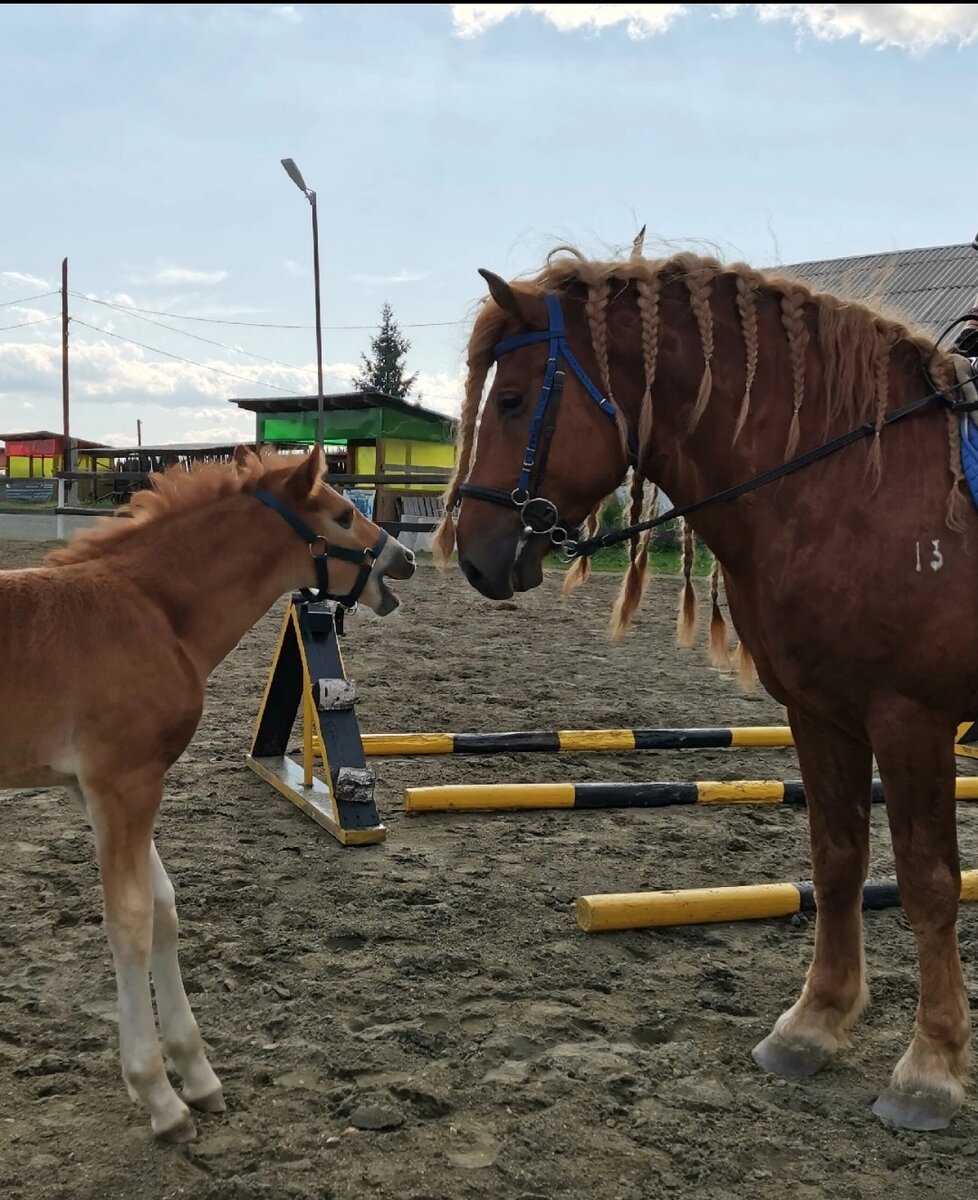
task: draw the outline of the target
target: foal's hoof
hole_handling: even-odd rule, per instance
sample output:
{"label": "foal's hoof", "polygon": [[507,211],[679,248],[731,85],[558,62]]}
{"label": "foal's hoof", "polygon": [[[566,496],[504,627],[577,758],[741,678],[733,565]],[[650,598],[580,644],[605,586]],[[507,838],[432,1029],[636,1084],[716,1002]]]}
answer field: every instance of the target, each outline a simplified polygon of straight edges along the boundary
{"label": "foal's hoof", "polygon": [[198,1111],[211,1114],[222,1113],[226,1111],[226,1106],[221,1087],[205,1096],[193,1099],[185,1097],[189,1105]]}
{"label": "foal's hoof", "polygon": [[825,1048],[812,1044],[791,1044],[782,1039],[777,1033],[771,1033],[752,1050],[752,1057],[756,1064],[766,1071],[784,1078],[803,1078],[813,1075],[832,1060],[833,1054]]}
{"label": "foal's hoof", "polygon": [[932,1131],[947,1128],[960,1106],[960,1102],[948,1095],[919,1092],[903,1092],[889,1088],[878,1097],[872,1108],[873,1113],[885,1124],[914,1131]]}
{"label": "foal's hoof", "polygon": [[188,1114],[179,1124],[168,1129],[157,1132],[156,1136],[158,1141],[167,1144],[177,1145],[184,1144],[194,1141],[197,1136],[196,1126],[192,1117]]}

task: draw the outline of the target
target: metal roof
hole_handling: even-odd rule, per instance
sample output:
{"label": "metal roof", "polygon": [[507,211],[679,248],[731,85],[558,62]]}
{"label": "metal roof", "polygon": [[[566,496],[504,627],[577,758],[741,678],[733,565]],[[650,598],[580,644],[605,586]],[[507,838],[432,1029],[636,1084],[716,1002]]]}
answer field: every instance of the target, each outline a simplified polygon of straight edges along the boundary
{"label": "metal roof", "polygon": [[242,441],[238,440],[219,444],[188,443],[178,444],[145,445],[126,447],[92,447],[92,452],[97,451],[96,457],[105,458],[122,458],[144,456],[157,456],[168,454],[195,456],[215,454],[231,454]]}
{"label": "metal roof", "polygon": [[[446,422],[454,420],[450,415],[425,408],[419,404],[377,391],[353,391],[355,392],[324,394],[324,411],[355,411],[378,408],[387,408],[417,416],[429,421]],[[318,411],[318,395],[283,397],[230,398],[229,402],[242,409],[265,414],[284,414],[305,411]]]}
{"label": "metal roof", "polygon": [[[4,442],[58,440],[63,438],[63,433],[44,430],[34,431],[9,433],[5,434],[0,433],[0,441]],[[102,443],[90,441],[70,436],[72,448],[96,448],[101,447]]]}
{"label": "metal roof", "polygon": [[978,252],[969,244],[886,252],[854,257],[781,265],[768,269],[773,273],[798,277],[815,290],[864,301],[890,315],[896,316],[922,327],[926,332],[937,335],[950,321],[972,309],[978,293]]}

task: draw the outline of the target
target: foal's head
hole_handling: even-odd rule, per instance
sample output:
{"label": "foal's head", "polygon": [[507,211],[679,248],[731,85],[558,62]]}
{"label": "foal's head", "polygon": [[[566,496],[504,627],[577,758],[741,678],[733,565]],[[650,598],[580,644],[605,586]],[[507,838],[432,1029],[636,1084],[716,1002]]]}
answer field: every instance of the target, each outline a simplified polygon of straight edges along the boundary
{"label": "foal's head", "polygon": [[241,477],[242,490],[246,492],[259,488],[273,497],[318,536],[315,543],[307,547],[282,519],[282,537],[294,540],[296,555],[303,558],[303,586],[316,587],[318,583],[313,556],[326,551],[329,589],[334,596],[345,596],[356,588],[362,564],[339,556],[336,551],[370,552],[374,555],[368,576],[358,599],[380,616],[387,615],[398,607],[399,601],[385,582],[385,578],[408,579],[416,569],[414,555],[393,537],[385,537],[384,531],[341,494],[322,481],[323,457],[319,446],[300,459],[279,457],[260,458],[248,448],[239,446],[235,452],[234,463]]}

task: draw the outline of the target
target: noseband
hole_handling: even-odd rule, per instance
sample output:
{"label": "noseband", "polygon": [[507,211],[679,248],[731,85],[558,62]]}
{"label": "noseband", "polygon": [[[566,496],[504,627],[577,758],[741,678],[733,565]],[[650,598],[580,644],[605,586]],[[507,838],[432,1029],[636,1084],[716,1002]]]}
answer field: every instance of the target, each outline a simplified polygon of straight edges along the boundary
{"label": "noseband", "polygon": [[[554,432],[558,407],[565,380],[564,364],[572,371],[594,403],[614,422],[618,421],[618,411],[612,401],[601,394],[568,346],[561,302],[557,296],[549,295],[544,298],[548,313],[548,329],[515,335],[496,344],[493,351],[494,360],[530,345],[548,343],[548,357],[542,390],[530,423],[529,436],[516,487],[510,492],[465,482],[458,490],[461,496],[490,502],[517,512],[523,524],[523,536],[548,535],[556,547],[575,546],[579,533],[578,525],[562,518],[554,502],[533,493],[541,482]],[[629,434],[629,452],[632,466],[638,449],[633,434]]]}
{"label": "noseband", "polygon": [[[368,580],[374,565],[390,535],[383,529],[373,547],[356,551],[339,546],[330,546],[323,535],[317,533],[276,497],[263,489],[253,488],[249,493],[256,499],[279,514],[309,547],[316,574],[318,600],[326,599],[335,601],[345,608],[352,608],[357,602]],[[361,565],[359,573],[352,587],[345,595],[339,596],[329,591],[328,572],[328,561],[330,557]],[[317,553],[317,546],[322,547]]]}

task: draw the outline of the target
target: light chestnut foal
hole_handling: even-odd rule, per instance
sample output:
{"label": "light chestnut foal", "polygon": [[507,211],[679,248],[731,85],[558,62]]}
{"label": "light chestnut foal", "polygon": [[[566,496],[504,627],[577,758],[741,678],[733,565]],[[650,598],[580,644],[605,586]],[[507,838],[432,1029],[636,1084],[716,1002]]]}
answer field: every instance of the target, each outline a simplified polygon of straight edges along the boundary
{"label": "light chestnut foal", "polygon": [[[210,1065],[179,973],[174,891],[152,839],[166,771],[187,747],[200,721],[208,675],[280,596],[297,588],[323,586],[315,558],[327,569],[331,594],[361,589],[360,599],[381,616],[398,606],[383,577],[409,578],[415,570],[413,556],[320,479],[324,463],[318,448],[307,456],[260,458],[241,446],[230,464],[170,470],[132,500],[130,520],[107,519],[52,553],[41,567],[0,574],[0,788],[64,787],[83,804],[93,828],[104,897],[104,917],[117,975],[121,1067],[131,1097],[149,1107],[154,1134],[170,1142],[189,1141],[197,1132],[187,1104],[211,1113],[225,1109],[221,1085]],[[149,972],[155,991],[163,1049],[184,1082],[182,1100],[168,1081],[154,1019]]]}

